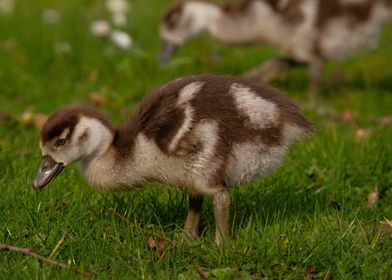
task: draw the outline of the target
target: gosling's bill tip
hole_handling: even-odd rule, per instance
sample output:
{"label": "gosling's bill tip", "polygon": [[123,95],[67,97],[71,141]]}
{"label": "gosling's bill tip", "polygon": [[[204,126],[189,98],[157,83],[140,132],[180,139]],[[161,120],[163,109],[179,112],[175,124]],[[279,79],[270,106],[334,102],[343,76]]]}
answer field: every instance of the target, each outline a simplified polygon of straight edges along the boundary
{"label": "gosling's bill tip", "polygon": [[164,40],[162,44],[161,50],[158,59],[159,63],[164,64],[168,62],[171,58],[178,47],[177,45],[169,41],[165,40]]}
{"label": "gosling's bill tip", "polygon": [[64,168],[64,164],[63,163],[59,163],[55,161],[49,156],[44,156],[41,161],[40,165],[35,178],[32,183],[32,185],[33,189],[37,190],[38,189],[42,189],[47,185],[55,178],[57,177]]}

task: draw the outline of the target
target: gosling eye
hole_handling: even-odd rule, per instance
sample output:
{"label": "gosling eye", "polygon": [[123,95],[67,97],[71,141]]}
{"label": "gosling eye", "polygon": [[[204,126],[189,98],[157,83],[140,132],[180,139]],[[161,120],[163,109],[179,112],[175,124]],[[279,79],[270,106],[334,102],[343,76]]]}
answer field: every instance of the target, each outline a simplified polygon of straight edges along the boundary
{"label": "gosling eye", "polygon": [[59,148],[65,145],[67,141],[65,138],[60,138],[56,140],[55,144],[55,148]]}

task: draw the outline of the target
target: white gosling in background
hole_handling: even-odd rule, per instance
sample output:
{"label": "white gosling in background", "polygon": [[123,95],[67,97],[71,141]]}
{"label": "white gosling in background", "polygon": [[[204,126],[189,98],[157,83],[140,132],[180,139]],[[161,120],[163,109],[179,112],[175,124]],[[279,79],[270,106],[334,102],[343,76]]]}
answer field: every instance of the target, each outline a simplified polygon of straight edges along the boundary
{"label": "white gosling in background", "polygon": [[226,44],[243,45],[266,42],[275,46],[283,52],[284,57],[271,59],[260,66],[244,74],[244,77],[265,83],[288,70],[290,66],[301,65],[308,65],[310,77],[310,93],[312,97],[319,89],[322,78],[323,65],[326,60],[333,59],[344,59],[366,49],[376,48],[383,25],[392,15],[392,0],[243,0],[229,5],[219,5],[211,1],[201,0],[187,0],[177,2],[169,7],[162,17],[160,25],[160,34],[165,43],[161,52],[161,61],[165,62],[171,57],[175,49],[201,33],[206,31],[214,38]]}
{"label": "white gosling in background", "polygon": [[228,189],[267,175],[279,167],[290,145],[295,141],[311,135],[314,129],[313,125],[299,114],[297,107],[284,96],[275,90],[233,77],[221,76],[190,76],[170,82],[146,96],[135,114],[125,126],[116,129],[101,113],[89,108],[77,106],[64,107],[50,116],[41,131],[40,146],[43,159],[33,185],[34,189],[42,189],[61,172],[64,167],[73,162],[79,162],[83,174],[92,185],[108,191],[129,190],[142,185],[149,180],[155,180],[165,184],[177,186],[189,195],[189,209],[184,229],[191,237],[199,236],[200,213],[204,196],[212,196],[216,228],[215,242],[219,244],[228,231],[230,200]]}

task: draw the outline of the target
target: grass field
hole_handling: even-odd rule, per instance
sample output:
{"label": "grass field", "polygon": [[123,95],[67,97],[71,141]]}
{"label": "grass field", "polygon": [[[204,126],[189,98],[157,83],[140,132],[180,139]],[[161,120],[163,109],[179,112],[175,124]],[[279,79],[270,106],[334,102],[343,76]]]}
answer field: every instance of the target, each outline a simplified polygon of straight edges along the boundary
{"label": "grass field", "polygon": [[[20,120],[26,111],[48,115],[60,106],[73,103],[89,104],[93,92],[108,99],[99,108],[117,123],[125,122],[145,93],[171,79],[189,74],[211,73],[240,74],[276,53],[272,47],[251,47],[243,49],[223,46],[204,36],[185,46],[167,66],[161,66],[156,63],[159,46],[157,25],[160,13],[169,1],[133,1],[128,16],[129,24],[123,29],[132,35],[134,42],[131,50],[119,50],[106,38],[95,38],[90,31],[90,23],[97,18],[111,19],[103,1],[94,0],[66,1],[32,0],[17,1],[14,12],[0,17],[0,242],[21,247],[30,247],[36,253],[70,265],[70,269],[64,270],[15,252],[0,252],[0,279],[69,279],[83,277],[73,271],[73,266],[92,273],[96,279],[200,279],[200,269],[205,273],[204,278],[215,279],[392,279],[392,230],[385,221],[392,218],[392,90],[392,25],[386,28],[378,49],[340,63],[328,64],[326,80],[316,107],[308,107],[306,100],[307,78],[305,70],[291,72],[287,82],[277,83],[302,109],[306,116],[321,127],[312,139],[294,145],[281,169],[270,177],[231,191],[232,199],[230,240],[220,247],[213,245],[214,225],[210,200],[204,205],[202,220],[203,231],[201,240],[183,240],[182,233],[187,207],[187,197],[174,188],[163,188],[158,184],[152,184],[147,188],[127,193],[105,193],[94,190],[84,181],[75,166],[68,168],[43,192],[32,191],[31,184],[40,160],[38,145],[39,129]],[[60,21],[52,24],[43,21],[42,13],[49,8],[60,11]],[[374,208],[368,204],[368,194],[377,189],[380,197]],[[153,239],[160,244],[159,250],[146,244]]]}

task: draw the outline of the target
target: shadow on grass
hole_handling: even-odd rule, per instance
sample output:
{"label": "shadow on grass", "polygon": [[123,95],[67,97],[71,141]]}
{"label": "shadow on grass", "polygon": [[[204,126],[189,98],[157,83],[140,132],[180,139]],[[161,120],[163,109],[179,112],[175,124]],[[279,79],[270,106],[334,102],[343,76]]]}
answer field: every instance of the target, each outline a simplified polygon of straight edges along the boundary
{"label": "shadow on grass", "polygon": [[[251,185],[234,188],[230,191],[232,200],[231,211],[231,224],[235,231],[248,225],[251,220],[258,220],[263,225],[267,226],[279,221],[294,219],[307,219],[320,211],[328,211],[339,207],[337,202],[331,201],[331,197],[326,193],[322,192],[317,194],[312,190],[300,186],[296,187],[289,186],[279,187],[275,185],[271,186],[267,186],[265,182],[259,181]],[[142,228],[158,228],[168,231],[182,228],[184,224],[188,207],[188,196],[180,191],[173,189],[168,190],[156,184],[145,190],[138,190],[133,193],[117,194],[106,196],[103,202],[105,209],[113,208],[130,221],[137,224]],[[201,232],[215,226],[211,198],[206,198],[204,202],[201,223]],[[104,217],[109,219],[111,214],[107,212]]]}

